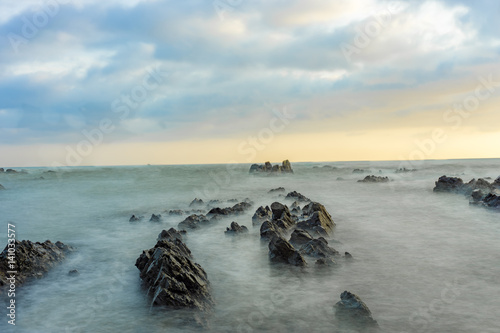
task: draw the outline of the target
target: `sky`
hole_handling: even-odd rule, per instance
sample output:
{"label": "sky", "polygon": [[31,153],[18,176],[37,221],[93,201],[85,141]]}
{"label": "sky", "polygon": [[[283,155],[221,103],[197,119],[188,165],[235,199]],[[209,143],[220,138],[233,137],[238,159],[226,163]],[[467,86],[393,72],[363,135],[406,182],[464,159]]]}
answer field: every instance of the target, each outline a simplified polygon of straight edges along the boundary
{"label": "sky", "polygon": [[295,0],[182,0],[45,0],[1,1],[0,6],[0,167],[106,165],[237,163],[258,163],[288,159],[293,162],[308,161],[404,160],[500,157],[500,2],[493,0],[463,1]]}

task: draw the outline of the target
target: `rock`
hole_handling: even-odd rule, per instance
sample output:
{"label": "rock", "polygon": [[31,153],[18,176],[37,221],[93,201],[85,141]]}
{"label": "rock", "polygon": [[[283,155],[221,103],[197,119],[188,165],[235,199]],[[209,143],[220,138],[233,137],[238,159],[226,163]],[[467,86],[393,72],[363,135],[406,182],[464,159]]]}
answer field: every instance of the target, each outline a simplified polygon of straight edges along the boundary
{"label": "rock", "polygon": [[168,213],[170,215],[183,215],[184,213],[184,211],[179,209],[174,209],[176,210],[169,210]]}
{"label": "rock", "polygon": [[5,190],[5,188],[1,183],[0,186],[0,190]]}
{"label": "rock", "polygon": [[279,188],[272,189],[268,191],[268,193],[283,192],[285,192],[285,188],[283,187],[277,187]]}
{"label": "rock", "polygon": [[80,275],[80,273],[77,269],[72,269],[74,270],[70,270],[68,273],[69,276],[76,276]]}
{"label": "rock", "polygon": [[470,204],[476,204],[474,205],[482,204],[482,200],[486,197],[487,194],[483,192],[483,191],[479,189],[476,189],[472,191],[471,195]]}
{"label": "rock", "polygon": [[204,203],[202,199],[195,198],[190,204],[189,207],[198,206],[204,205]]}
{"label": "rock", "polygon": [[490,193],[482,200],[482,204],[487,207],[490,208],[500,209],[500,196],[498,196],[492,193]]}
{"label": "rock", "polygon": [[17,173],[19,172],[13,169],[8,169],[4,171],[7,173]]}
{"label": "rock", "polygon": [[290,163],[289,160],[284,160],[286,161],[283,161],[281,166],[279,165],[275,165],[273,166],[269,161],[267,162],[263,165],[256,164],[252,164],[249,171],[251,173],[265,172],[266,173],[293,173],[293,171]]}
{"label": "rock", "polygon": [[335,314],[341,323],[345,323],[350,324],[356,326],[360,328],[369,327],[378,327],[378,323],[373,318],[371,312],[367,306],[360,298],[360,297],[348,291],[345,291],[340,295],[341,301],[337,302],[335,306]]}
{"label": "rock", "polygon": [[0,173],[3,173],[4,172],[4,168],[0,168]]}
{"label": "rock", "polygon": [[136,222],[140,221],[145,217],[141,216],[138,216],[138,217],[134,215],[132,215],[129,220],[129,222]]}
{"label": "rock", "polygon": [[231,209],[232,208],[224,208],[214,207],[216,208],[212,208],[207,214],[208,215],[228,215],[232,213],[233,213]]}
{"label": "rock", "polygon": [[152,222],[160,222],[161,220],[161,216],[159,213],[158,215],[152,214],[152,215],[149,221]]}
{"label": "rock", "polygon": [[181,229],[197,229],[206,225],[210,222],[209,221],[206,216],[193,214],[189,216],[183,221],[178,224],[178,228]]}
{"label": "rock", "polygon": [[209,206],[214,206],[214,205],[222,203],[222,201],[217,199],[213,200],[210,200],[208,203]]}
{"label": "rock", "polygon": [[244,201],[246,202],[241,202],[234,205],[231,209],[233,213],[242,213],[252,207],[252,204],[248,202]]}
{"label": "rock", "polygon": [[280,236],[283,230],[277,226],[274,222],[270,221],[264,221],[261,226],[260,229],[260,235],[262,239],[267,239],[269,240],[275,237]]}
{"label": "rock", "polygon": [[212,296],[210,292],[210,284],[206,273],[200,265],[194,262],[190,251],[184,243],[176,238],[172,240],[162,239],[156,243],[154,248],[144,251],[137,260],[135,265],[140,271],[140,276],[152,300],[152,304],[158,306],[165,306],[177,309],[182,308],[191,308],[206,312],[210,312],[215,304]]}
{"label": "rock", "polygon": [[221,208],[217,207],[211,209],[207,214],[208,215],[225,215],[236,214],[240,214],[244,212],[252,206],[252,204],[248,202],[241,202],[237,204],[236,204],[232,207]]}
{"label": "rock", "polygon": [[225,234],[235,234],[244,233],[248,233],[248,229],[247,227],[243,225],[241,226],[237,223],[236,222],[232,222],[230,226],[230,228],[226,228]]}
{"label": "rock", "polygon": [[269,244],[269,256],[271,261],[277,262],[281,262],[289,264],[296,266],[306,266],[307,264],[305,260],[301,254],[288,242],[284,238],[277,236],[278,237],[273,237]]}
{"label": "rock", "polygon": [[[7,271],[17,271],[15,278],[17,287],[23,283],[33,278],[43,277],[47,272],[61,261],[65,259],[67,254],[76,250],[72,247],[59,242],[53,243],[49,240],[42,243],[38,242],[32,242],[28,240],[19,241],[15,239],[15,242],[8,244],[0,255],[0,294],[9,284]],[[10,262],[9,255],[15,247],[14,263]]]}
{"label": "rock", "polygon": [[473,191],[477,189],[481,190],[486,193],[487,193],[491,192],[495,190],[495,187],[486,180],[482,178],[477,179],[479,180],[473,179],[463,186],[463,188],[462,192],[465,194],[469,194],[473,192]]}
{"label": "rock", "polygon": [[291,209],[298,208],[300,211],[300,207],[298,201],[294,201],[290,207]]}
{"label": "rock", "polygon": [[292,232],[291,237],[289,241],[293,246],[298,247],[299,247],[309,242],[309,241],[313,240],[313,238],[307,231],[299,229],[297,229]]}
{"label": "rock", "polygon": [[255,225],[260,225],[265,221],[271,221],[272,219],[272,213],[271,209],[267,206],[266,207],[260,206],[256,211],[252,217],[252,223],[255,227]]}
{"label": "rock", "polygon": [[300,202],[310,202],[311,200],[303,195],[295,191],[288,193],[286,197],[284,198],[289,199],[291,199],[296,200]]}
{"label": "rock", "polygon": [[349,252],[345,252],[344,256],[346,260],[347,259],[353,259],[353,257]]}
{"label": "rock", "polygon": [[444,175],[439,178],[438,181],[435,182],[435,186],[433,190],[435,192],[448,192],[459,193],[463,191],[464,184],[462,179],[461,178],[453,177],[448,177]]}
{"label": "rock", "polygon": [[395,173],[403,173],[414,172],[418,170],[416,169],[412,169],[400,168],[396,170]]}
{"label": "rock", "polygon": [[280,235],[280,236],[290,228],[295,225],[295,221],[293,219],[287,206],[282,204],[278,202],[274,202],[271,206],[272,216],[272,221],[264,221],[261,226],[260,230],[261,238],[270,239],[275,236]]}
{"label": "rock", "polygon": [[303,254],[313,257],[318,258],[327,258],[335,256],[340,256],[339,252],[329,246],[327,241],[322,237],[317,239],[313,239],[308,242],[300,247],[299,251]]}
{"label": "rock", "polygon": [[333,259],[329,257],[327,258],[320,258],[316,260],[315,264],[318,266],[333,266],[337,264],[334,259]]}
{"label": "rock", "polygon": [[230,199],[226,201],[229,202],[231,203],[234,202],[238,202],[238,199]]}
{"label": "rock", "polygon": [[302,212],[304,216],[308,216],[310,218],[308,220],[297,223],[297,228],[309,231],[311,233],[314,235],[325,236],[331,235],[335,226],[335,224],[330,215],[322,204],[316,202],[312,202],[307,205],[303,207]]}
{"label": "rock", "polygon": [[361,173],[370,172],[370,170],[359,169],[355,168],[357,169],[354,169],[352,173],[360,174]]}
{"label": "rock", "polygon": [[499,178],[498,176],[492,184],[494,187],[499,188],[500,188],[500,175]]}
{"label": "rock", "polygon": [[358,180],[358,182],[371,183],[382,183],[389,182],[389,178],[380,176],[368,175],[370,176],[366,176],[363,180]]}
{"label": "rock", "polygon": [[163,240],[167,240],[171,242],[175,241],[177,239],[181,241],[183,241],[183,239],[182,235],[185,235],[187,232],[185,230],[181,230],[177,231],[176,229],[172,228],[171,227],[168,231],[166,230],[162,230],[158,236],[157,241]]}

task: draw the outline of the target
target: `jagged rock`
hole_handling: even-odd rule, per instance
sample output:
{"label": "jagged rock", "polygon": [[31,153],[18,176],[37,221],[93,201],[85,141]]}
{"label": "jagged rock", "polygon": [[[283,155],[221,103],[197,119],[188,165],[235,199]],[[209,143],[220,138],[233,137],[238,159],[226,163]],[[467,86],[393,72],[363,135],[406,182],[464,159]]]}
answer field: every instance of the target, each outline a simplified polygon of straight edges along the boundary
{"label": "jagged rock", "polygon": [[231,199],[227,200],[227,202],[232,202],[230,203],[234,202],[238,202],[238,199]]}
{"label": "jagged rock", "polygon": [[[68,253],[72,252],[76,249],[60,242],[53,243],[49,240],[42,243],[38,242],[32,242],[28,240],[20,241],[16,239],[14,243],[9,243],[0,255],[0,294],[6,286],[10,285],[10,281],[8,271],[18,271],[15,275],[15,284],[18,286],[30,279],[43,277],[48,271],[65,258]],[[10,257],[11,253],[15,253],[14,258]],[[12,252],[14,248],[16,252]]]}
{"label": "jagged rock", "polygon": [[237,223],[236,222],[232,222],[230,226],[230,228],[226,228],[225,234],[233,234],[246,233],[248,232],[248,228],[247,227],[243,225],[241,226]]}
{"label": "jagged rock", "polygon": [[297,228],[309,231],[312,235],[326,236],[330,235],[333,231],[335,224],[330,215],[322,204],[316,202],[312,202],[307,205],[303,207],[302,211],[303,215],[309,217],[309,219],[298,223]]}
{"label": "jagged rock", "polygon": [[464,184],[462,179],[461,178],[453,177],[448,177],[444,175],[439,178],[438,181],[435,182],[435,186],[433,190],[435,192],[450,192],[459,193],[463,191]]}
{"label": "jagged rock", "polygon": [[222,201],[217,199],[212,199],[214,200],[210,200],[208,203],[209,206],[211,206],[222,203]]}
{"label": "jagged rock", "polygon": [[291,199],[296,200],[300,202],[310,202],[311,200],[303,195],[295,191],[288,193],[285,198],[287,199]]}
{"label": "jagged rock", "polygon": [[318,258],[327,258],[340,255],[340,253],[334,249],[329,246],[327,240],[322,237],[317,239],[313,239],[308,242],[300,247],[299,251],[303,254],[313,257]]}
{"label": "jagged rock", "polygon": [[212,215],[216,214],[219,215],[240,214],[244,212],[252,206],[252,204],[247,202],[241,202],[237,204],[236,204],[232,207],[221,208],[217,207],[211,209],[207,214],[208,215]]}
{"label": "jagged rock", "polygon": [[208,224],[210,222],[209,221],[206,216],[193,214],[189,216],[183,221],[178,224],[178,228],[181,229],[197,229]]}
{"label": "jagged rock", "polygon": [[249,172],[252,173],[256,172],[277,173],[293,173],[290,162],[288,160],[284,160],[286,161],[283,161],[281,166],[279,165],[274,165],[274,166],[268,161],[267,163],[266,161],[264,165],[255,164],[251,165]]}
{"label": "jagged rock", "polygon": [[500,196],[498,196],[492,193],[490,193],[482,200],[482,204],[487,207],[490,208],[500,209]]}
{"label": "jagged rock", "polygon": [[144,251],[139,257],[136,262],[136,266],[140,271],[140,276],[152,299],[152,304],[165,306],[175,308],[192,308],[207,312],[211,311],[214,305],[214,301],[210,292],[210,284],[206,273],[200,265],[193,262],[191,252],[181,240],[176,238],[172,240],[164,239],[159,240],[154,248]]}
{"label": "jagged rock", "polygon": [[152,214],[152,215],[149,221],[152,222],[160,222],[161,220],[161,216],[159,213],[158,215]]}
{"label": "jagged rock", "polygon": [[264,221],[261,226],[260,229],[260,235],[262,239],[269,239],[269,240],[273,238],[281,235],[282,230],[276,224],[271,221]]}
{"label": "jagged rock", "polygon": [[272,219],[272,213],[271,209],[267,206],[266,207],[260,206],[256,211],[252,217],[252,224],[255,225],[260,225],[265,221],[271,221]]}
{"label": "jagged rock", "polygon": [[77,269],[72,269],[74,270],[70,270],[68,273],[69,276],[76,276],[80,275],[80,273]]}
{"label": "jagged rock", "polygon": [[285,188],[283,187],[277,187],[279,188],[272,189],[268,191],[268,193],[283,192],[285,192]]}
{"label": "jagged rock", "polygon": [[492,184],[494,187],[499,188],[500,188],[500,175],[499,178],[498,176]]}
{"label": "jagged rock", "polygon": [[485,193],[481,190],[480,189],[476,189],[472,191],[471,195],[470,204],[474,204],[476,205],[481,204],[483,199],[486,197],[487,193]]}
{"label": "jagged rock", "polygon": [[344,256],[346,260],[347,259],[353,259],[353,257],[349,252],[345,252]]}
{"label": "jagged rock", "polygon": [[294,201],[290,207],[291,209],[298,208],[300,211],[300,206],[298,202],[299,201]]}
{"label": "jagged rock", "polygon": [[181,241],[183,241],[183,239],[182,235],[185,235],[187,232],[185,230],[181,230],[177,231],[175,228],[171,228],[167,231],[168,230],[162,230],[158,236],[157,241],[163,240],[167,240],[171,242],[175,241],[177,239]]}
{"label": "jagged rock", "polygon": [[19,172],[13,169],[8,169],[4,171],[7,173],[17,173]]}
{"label": "jagged rock", "polygon": [[378,327],[377,321],[373,319],[371,312],[365,303],[361,299],[360,297],[348,291],[345,291],[340,295],[341,301],[337,302],[335,306],[336,313],[335,314],[341,323],[345,322],[352,325],[362,328],[368,327],[371,328]]}
{"label": "jagged rock", "polygon": [[184,213],[184,211],[179,209],[174,209],[176,210],[169,210],[168,213],[170,215],[183,215]]}
{"label": "jagged rock", "polygon": [[212,208],[207,214],[208,215],[228,215],[232,213],[233,213],[231,208],[227,207],[227,208],[214,207],[216,208]]}
{"label": "jagged rock", "polygon": [[312,240],[313,240],[313,238],[307,231],[299,229],[295,229],[292,233],[289,242],[294,246],[299,247],[307,243]]}
{"label": "jagged rock", "polygon": [[320,258],[316,260],[315,264],[319,266],[333,266],[337,264],[334,259],[330,258],[331,257],[328,257],[324,258]]}
{"label": "jagged rock", "polygon": [[363,180],[358,180],[358,182],[371,183],[380,183],[389,182],[389,178],[380,176],[368,175],[370,176],[366,176]]}
{"label": "jagged rock", "polygon": [[145,217],[141,216],[138,216],[132,215],[129,220],[129,222],[137,222],[143,219]]}
{"label": "jagged rock", "polygon": [[249,202],[248,202],[244,201],[246,202],[241,202],[234,205],[231,209],[233,212],[234,213],[242,213],[250,208],[251,208],[252,204]]}
{"label": "jagged rock", "polygon": [[486,180],[482,178],[478,178],[480,179],[473,179],[463,186],[463,193],[466,194],[472,193],[473,191],[477,189],[481,190],[486,193],[487,193],[491,192],[495,190],[495,187]]}
{"label": "jagged rock", "polygon": [[261,238],[270,239],[275,236],[280,235],[280,236],[290,228],[295,225],[295,221],[293,219],[287,206],[282,204],[278,202],[274,202],[271,206],[272,216],[272,221],[264,221],[261,226],[260,230]]}
{"label": "jagged rock", "polygon": [[269,256],[271,261],[278,262],[282,262],[296,266],[306,266],[307,264],[305,260],[301,254],[288,242],[284,238],[277,236],[278,237],[273,237],[269,244]]}
{"label": "jagged rock", "polygon": [[203,200],[201,199],[196,198],[190,203],[189,207],[198,206],[200,206],[204,204]]}

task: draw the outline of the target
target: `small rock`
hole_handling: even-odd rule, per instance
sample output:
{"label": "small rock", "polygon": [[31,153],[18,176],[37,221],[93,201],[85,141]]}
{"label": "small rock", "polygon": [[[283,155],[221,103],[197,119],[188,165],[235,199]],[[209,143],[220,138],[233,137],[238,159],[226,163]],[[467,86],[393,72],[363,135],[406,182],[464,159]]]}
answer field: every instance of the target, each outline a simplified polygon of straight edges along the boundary
{"label": "small rock", "polygon": [[377,321],[373,319],[371,312],[367,306],[360,298],[360,297],[348,291],[345,291],[340,295],[341,301],[337,302],[335,306],[336,312],[336,316],[341,322],[345,321],[353,325],[360,327],[377,327],[378,325]]}
{"label": "small rock", "polygon": [[300,252],[306,255],[317,258],[326,258],[334,256],[340,256],[339,252],[329,246],[327,241],[323,237],[319,237],[321,238],[311,240],[305,244],[300,247]]}
{"label": "small rock", "polygon": [[338,264],[331,258],[329,257],[325,258],[320,258],[316,260],[315,264],[318,266],[333,266]]}
{"label": "small rock", "polygon": [[369,183],[382,183],[389,182],[389,178],[380,176],[368,175],[370,176],[366,176],[363,180],[358,180],[358,182]]}
{"label": "small rock", "polygon": [[248,233],[248,229],[247,227],[243,225],[241,226],[237,223],[236,222],[232,222],[230,226],[230,228],[226,228],[225,234],[235,234],[244,233]]}
{"label": "small rock", "polygon": [[190,203],[189,207],[198,206],[200,206],[204,204],[203,200],[201,199],[196,198]]}
{"label": "small rock", "polygon": [[169,210],[168,213],[170,215],[183,215],[184,213],[184,211],[179,209],[174,209],[176,210]]}
{"label": "small rock", "polygon": [[189,216],[183,221],[178,224],[178,228],[181,229],[197,229],[208,224],[209,220],[203,215],[198,215],[194,214]]}
{"label": "small rock", "polygon": [[303,195],[297,192],[298,191],[295,191],[288,193],[285,198],[288,199],[292,199],[296,200],[300,202],[310,202],[311,200]]}
{"label": "small rock", "polygon": [[268,191],[268,193],[281,192],[285,192],[285,188],[283,187],[277,187],[279,188],[272,189]]}
{"label": "small rock", "polygon": [[129,222],[137,222],[143,219],[143,216],[140,216],[138,217],[134,215],[132,215],[129,220]]}
{"label": "small rock", "polygon": [[74,270],[70,270],[68,273],[69,276],[76,276],[80,275],[80,273],[77,269],[72,269]]}
{"label": "small rock", "polygon": [[271,261],[278,262],[282,262],[290,264],[296,266],[306,266],[307,264],[305,260],[301,254],[288,242],[284,238],[277,236],[272,239],[269,244],[269,256]]}
{"label": "small rock", "polygon": [[158,215],[152,214],[152,215],[149,221],[152,222],[160,222],[161,220],[161,216],[159,213]]}

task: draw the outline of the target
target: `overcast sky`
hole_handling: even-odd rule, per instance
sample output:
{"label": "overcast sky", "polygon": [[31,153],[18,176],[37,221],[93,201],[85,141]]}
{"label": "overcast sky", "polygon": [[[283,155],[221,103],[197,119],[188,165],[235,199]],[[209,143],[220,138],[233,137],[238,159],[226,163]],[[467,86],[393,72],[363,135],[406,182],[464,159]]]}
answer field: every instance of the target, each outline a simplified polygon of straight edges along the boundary
{"label": "overcast sky", "polygon": [[219,0],[213,1],[109,0],[0,1],[0,166],[214,163],[249,163],[289,159],[295,161],[378,160],[500,157],[500,1],[431,1]]}

